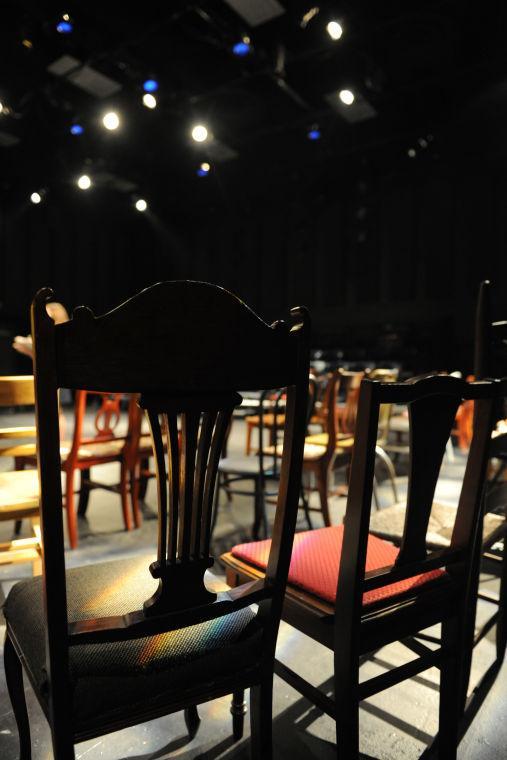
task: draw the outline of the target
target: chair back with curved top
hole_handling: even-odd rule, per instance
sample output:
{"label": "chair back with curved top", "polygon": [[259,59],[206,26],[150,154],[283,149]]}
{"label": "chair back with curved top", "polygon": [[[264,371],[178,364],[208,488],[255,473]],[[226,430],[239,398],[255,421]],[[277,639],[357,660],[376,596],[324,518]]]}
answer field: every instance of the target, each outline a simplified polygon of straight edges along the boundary
{"label": "chair back with curved top", "polygon": [[[292,309],[288,322],[265,323],[237,298],[221,288],[203,282],[163,282],[146,289],[104,316],[97,317],[86,307],[76,309],[70,322],[56,326],[48,316],[44,304],[53,297],[50,290],[39,291],[32,308],[35,368],[45,587],[52,592],[45,595],[47,634],[46,654],[51,711],[59,720],[72,725],[68,673],[68,646],[128,640],[173,630],[224,616],[257,602],[264,643],[254,682],[272,661],[289,563],[298,504],[307,407],[309,359],[307,313],[302,309]],[[157,558],[148,569],[159,585],[154,595],[145,600],[143,608],[118,617],[71,621],[67,619],[62,525],[57,392],[59,387],[92,391],[140,394],[139,404],[148,417],[154,447],[158,494],[158,529]],[[214,560],[210,556],[210,530],[213,494],[220,453],[232,412],[241,402],[240,391],[255,388],[260,390],[287,387],[283,451],[271,557],[265,581],[234,595],[211,593],[202,578]]]}

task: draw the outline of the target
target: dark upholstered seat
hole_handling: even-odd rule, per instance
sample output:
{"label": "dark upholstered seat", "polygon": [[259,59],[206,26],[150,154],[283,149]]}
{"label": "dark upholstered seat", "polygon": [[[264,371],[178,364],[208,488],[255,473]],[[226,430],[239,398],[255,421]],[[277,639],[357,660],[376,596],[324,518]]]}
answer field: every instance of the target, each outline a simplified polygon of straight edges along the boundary
{"label": "dark upholstered seat", "polygon": [[[298,587],[328,602],[334,603],[336,598],[338,574],[341,556],[344,526],[340,525],[295,534],[288,583]],[[364,593],[363,605],[371,604],[412,591],[422,585],[445,577],[443,570],[434,570]],[[391,544],[370,534],[368,541],[366,564],[366,572],[393,565],[398,554],[398,549]],[[233,556],[262,569],[266,568],[270,545],[270,539],[235,546],[232,550]]]}
{"label": "dark upholstered seat", "polygon": [[[258,637],[260,646],[260,632],[251,610],[247,608],[233,614],[183,629],[124,642],[75,646],[70,649],[70,672],[74,696],[75,730],[85,730],[88,723],[98,716],[102,718],[121,716],[127,706],[154,706],[167,700],[167,695],[186,685],[204,669],[211,682],[217,677],[247,669],[257,647],[252,645],[254,637]],[[121,615],[140,608],[156,589],[157,583],[148,572],[149,559],[142,557],[90,565],[69,570],[67,574],[68,621],[74,621],[110,615]],[[12,590],[4,607],[5,616],[23,654],[34,685],[44,701],[46,687],[42,578],[35,578],[17,584]]]}

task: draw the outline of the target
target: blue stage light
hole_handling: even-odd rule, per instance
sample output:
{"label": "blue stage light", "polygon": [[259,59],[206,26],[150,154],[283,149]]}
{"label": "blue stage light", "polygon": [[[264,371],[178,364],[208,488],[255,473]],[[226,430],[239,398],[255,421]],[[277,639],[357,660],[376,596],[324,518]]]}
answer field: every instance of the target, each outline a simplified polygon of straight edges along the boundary
{"label": "blue stage light", "polygon": [[321,133],[319,129],[314,127],[314,128],[310,129],[307,134],[308,139],[313,141],[318,140],[321,138]]}
{"label": "blue stage light", "polygon": [[150,93],[154,92],[158,90],[158,82],[152,79],[147,79],[143,84],[143,88],[145,92]]}
{"label": "blue stage light", "polygon": [[211,167],[209,163],[207,162],[202,162],[197,170],[197,176],[201,177],[205,177],[209,174]]}
{"label": "blue stage light", "polygon": [[232,49],[233,53],[237,56],[243,57],[247,55],[251,52],[251,46],[249,42],[245,40],[241,40],[243,41],[238,42],[234,45]]}
{"label": "blue stage light", "polygon": [[83,134],[84,130],[84,128],[79,124],[73,124],[70,129],[71,134],[74,135],[79,135]]}
{"label": "blue stage light", "polygon": [[61,21],[57,24],[56,28],[59,33],[64,34],[68,34],[72,32],[73,30],[73,24],[68,21]]}

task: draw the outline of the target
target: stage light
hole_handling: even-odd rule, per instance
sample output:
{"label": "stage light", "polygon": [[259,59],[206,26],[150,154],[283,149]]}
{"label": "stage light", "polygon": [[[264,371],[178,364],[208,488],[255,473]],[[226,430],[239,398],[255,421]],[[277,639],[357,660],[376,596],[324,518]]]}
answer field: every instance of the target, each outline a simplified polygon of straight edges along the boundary
{"label": "stage light", "polygon": [[105,114],[102,120],[102,122],[105,128],[111,131],[115,130],[119,127],[120,123],[119,117],[116,112],[112,111]]}
{"label": "stage light", "polygon": [[77,183],[78,187],[82,190],[86,190],[90,188],[92,184],[91,178],[87,175],[83,175],[78,178]]}
{"label": "stage light", "polygon": [[145,212],[148,206],[147,202],[143,199],[138,199],[135,204],[135,208],[140,212]]}
{"label": "stage light", "polygon": [[3,104],[4,103],[0,102],[0,115],[3,112],[4,108]]}
{"label": "stage light", "polygon": [[239,57],[243,57],[249,54],[252,49],[250,43],[250,39],[247,37],[243,37],[242,40],[234,44],[232,50],[234,54]]}
{"label": "stage light", "polygon": [[202,162],[197,170],[197,176],[202,177],[204,177],[208,175],[210,171],[211,167],[209,163],[207,162]]}
{"label": "stage light", "polygon": [[416,156],[416,150],[413,148],[409,148],[407,152],[408,156],[411,158],[415,158]]}
{"label": "stage light", "polygon": [[326,29],[328,33],[332,40],[336,41],[340,39],[343,33],[343,29],[340,23],[334,20],[327,23]]}
{"label": "stage light", "polygon": [[157,81],[152,79],[147,79],[143,84],[143,88],[145,92],[150,93],[157,91],[159,86]]}
{"label": "stage light", "polygon": [[354,94],[351,90],[345,89],[344,89],[339,92],[339,97],[342,103],[346,105],[350,105],[354,102],[355,98]]}
{"label": "stage light", "polygon": [[56,27],[56,29],[59,33],[64,34],[68,34],[72,33],[73,29],[73,26],[68,19],[70,18],[66,15],[67,20],[63,20],[58,23]]}
{"label": "stage light", "polygon": [[150,109],[154,109],[157,105],[157,101],[154,95],[153,95],[149,93],[145,93],[143,96],[143,105]]}
{"label": "stage light", "polygon": [[38,192],[33,192],[30,197],[30,199],[33,204],[37,204],[41,203],[42,199],[42,195]]}
{"label": "stage light", "polygon": [[71,134],[74,135],[79,135],[83,134],[84,130],[84,128],[79,124],[73,124],[70,129]]}
{"label": "stage light", "polygon": [[308,139],[314,141],[319,140],[321,137],[321,133],[319,128],[315,125],[310,128],[307,134]]}
{"label": "stage light", "polygon": [[30,49],[34,48],[33,47],[33,43],[28,39],[26,38],[22,40],[22,44],[25,48]]}
{"label": "stage light", "polygon": [[208,132],[207,128],[203,125],[195,125],[192,129],[191,135],[194,141],[199,142],[204,142],[208,137]]}

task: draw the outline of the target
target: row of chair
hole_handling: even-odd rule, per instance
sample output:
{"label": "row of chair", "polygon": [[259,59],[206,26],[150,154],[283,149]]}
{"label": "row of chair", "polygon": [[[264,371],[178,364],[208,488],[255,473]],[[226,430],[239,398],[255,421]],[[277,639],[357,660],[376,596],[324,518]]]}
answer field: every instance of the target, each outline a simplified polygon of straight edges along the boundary
{"label": "row of chair", "polygon": [[[294,534],[300,498],[308,411],[309,317],[304,309],[293,309],[287,321],[267,325],[230,293],[205,283],[177,282],[154,285],[100,318],[80,307],[66,325],[54,325],[44,308],[53,293],[40,291],[32,307],[44,576],[19,583],[10,591],[4,609],[6,619],[5,672],[19,731],[22,760],[30,758],[30,738],[22,675],[24,669],[51,727],[55,760],[73,759],[75,742],[182,709],[191,733],[198,725],[196,704],[233,693],[234,735],[241,736],[244,690],[250,688],[253,757],[271,758],[273,672],[277,672],[336,720],[339,756],[354,759],[359,752],[358,703],[364,698],[435,665],[441,673],[439,758],[455,758],[467,681],[467,658],[471,650],[480,550],[482,492],[499,401],[507,392],[505,384],[489,380],[471,384],[450,376],[434,376],[407,383],[363,380],[359,395],[345,524]],[[58,423],[58,388],[139,393],[139,403],[150,423],[158,485],[159,527],[156,559],[138,557],[65,570]],[[241,402],[241,391],[286,388],[283,436],[272,538],[236,547],[222,558],[228,569],[229,588],[221,588],[209,578],[212,508],[219,463],[233,411]],[[409,405],[411,466],[401,549],[369,532],[379,431],[378,422],[383,404]],[[433,549],[426,540],[438,471],[459,405],[465,399],[475,403],[474,433],[449,546]],[[335,651],[334,699],[322,693],[274,658],[280,617]],[[366,655],[393,641],[403,641],[417,659],[365,682],[359,682],[359,662]],[[443,627],[437,646],[428,646],[421,631],[437,623]]]}

